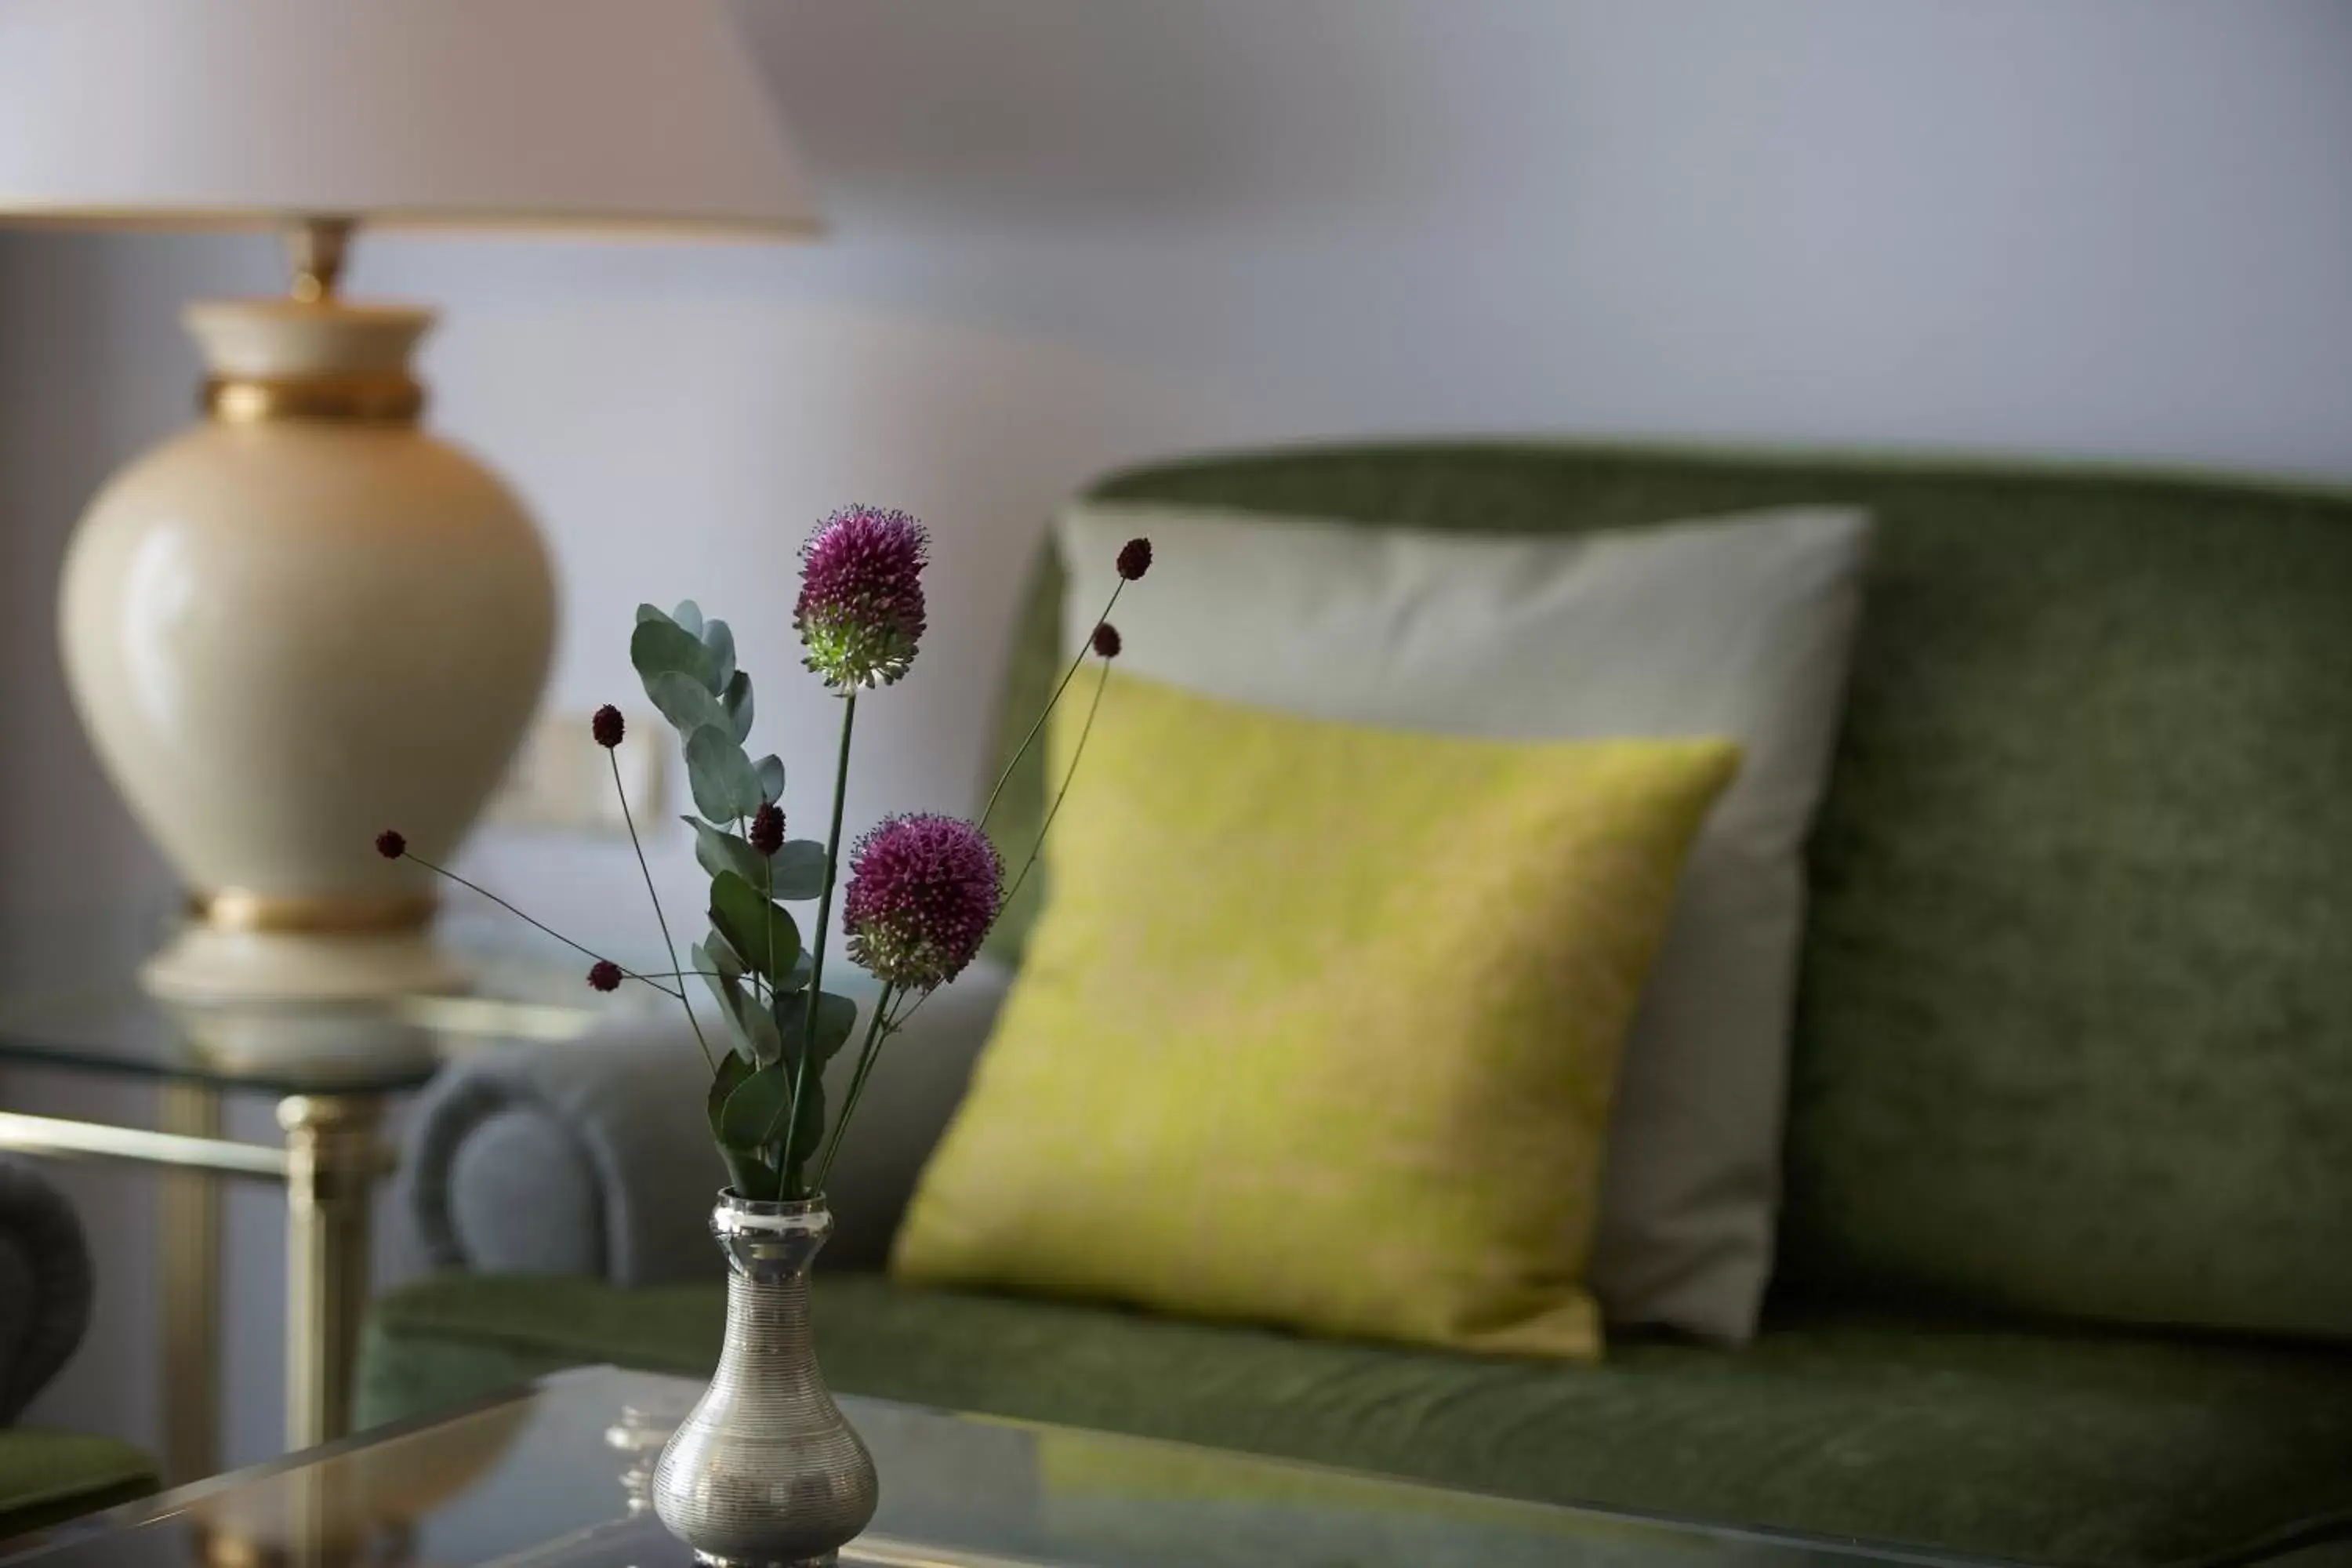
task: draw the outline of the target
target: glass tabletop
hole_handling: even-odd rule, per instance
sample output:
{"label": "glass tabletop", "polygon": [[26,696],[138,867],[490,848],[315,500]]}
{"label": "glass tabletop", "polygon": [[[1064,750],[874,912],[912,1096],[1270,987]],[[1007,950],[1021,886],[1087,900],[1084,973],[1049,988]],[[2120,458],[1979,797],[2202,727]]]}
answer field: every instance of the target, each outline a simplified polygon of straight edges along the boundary
{"label": "glass tabletop", "polygon": [[634,1008],[630,998],[585,1003],[577,967],[557,967],[545,955],[492,949],[465,951],[477,980],[468,994],[335,1002],[260,1001],[196,1004],[160,1000],[141,985],[138,967],[161,939],[128,922],[87,921],[0,932],[0,1061],[193,1082],[281,1095],[333,1091],[390,1093],[421,1087],[444,1061],[493,1041],[572,1038]]}
{"label": "glass tabletop", "polygon": [[[885,1568],[1067,1565],[1076,1568],[1237,1568],[1307,1563],[1363,1568],[1524,1568],[1570,1563],[1600,1568],[1794,1568],[1873,1563],[1952,1563],[1946,1559],[1522,1502],[1160,1442],[845,1397],[840,1404],[873,1451],[881,1480],[881,1508],[869,1532],[842,1552],[843,1564]],[[322,1568],[399,1568],[483,1563],[544,1568],[688,1568],[693,1556],[645,1510],[646,1489],[663,1439],[700,1391],[695,1381],[585,1367],[445,1416],[412,1421],[95,1516],[30,1542],[5,1562],[40,1568],[160,1568],[163,1565],[290,1563]]]}

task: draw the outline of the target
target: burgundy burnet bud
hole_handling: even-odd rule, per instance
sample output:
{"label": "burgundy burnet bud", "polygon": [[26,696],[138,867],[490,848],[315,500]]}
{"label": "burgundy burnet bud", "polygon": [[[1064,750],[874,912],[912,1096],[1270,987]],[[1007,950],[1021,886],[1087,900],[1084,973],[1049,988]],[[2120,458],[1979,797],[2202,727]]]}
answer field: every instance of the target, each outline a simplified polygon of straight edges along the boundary
{"label": "burgundy burnet bud", "polygon": [[406,853],[406,839],[398,830],[387,829],[375,836],[374,844],[378,853],[387,859],[399,859]]}
{"label": "burgundy burnet bud", "polygon": [[623,971],[616,963],[609,960],[599,960],[588,970],[587,980],[589,985],[597,992],[609,993],[618,990],[624,977]]}
{"label": "burgundy burnet bud", "polygon": [[1091,646],[1094,652],[1106,660],[1116,658],[1120,652],[1123,645],[1120,634],[1111,623],[1105,621],[1098,624],[1092,634]]}
{"label": "burgundy burnet bud", "polygon": [[624,716],[614,705],[607,704],[596,710],[592,719],[592,733],[596,743],[607,749],[616,748],[624,740],[625,730]]}
{"label": "burgundy burnet bud", "polygon": [[785,830],[785,816],[780,806],[772,802],[764,802],[757,808],[751,821],[748,837],[752,847],[763,857],[771,857],[777,853],[783,842]]}
{"label": "burgundy burnet bud", "polygon": [[1128,581],[1139,580],[1146,574],[1152,562],[1152,547],[1148,538],[1139,537],[1128,542],[1119,551],[1116,563],[1118,575]]}

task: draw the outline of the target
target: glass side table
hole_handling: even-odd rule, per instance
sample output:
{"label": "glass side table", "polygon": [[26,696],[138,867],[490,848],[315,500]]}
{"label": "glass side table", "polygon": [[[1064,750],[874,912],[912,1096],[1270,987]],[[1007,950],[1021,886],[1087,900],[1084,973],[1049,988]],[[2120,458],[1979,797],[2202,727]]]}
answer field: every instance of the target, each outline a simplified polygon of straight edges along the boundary
{"label": "glass side table", "polygon": [[[574,1038],[614,1013],[551,1000],[580,989],[579,975],[532,961],[484,956],[476,994],[358,1003],[165,1004],[138,984],[137,963],[153,943],[125,929],[0,931],[0,1062],[156,1081],[161,1094],[154,1128],[0,1110],[0,1150],[126,1161],[160,1167],[166,1474],[180,1480],[217,1469],[220,1178],[281,1183],[288,1201],[287,1446],[299,1448],[341,1436],[349,1427],[352,1370],[369,1285],[372,1205],[377,1183],[393,1166],[378,1129],[388,1099],[421,1088],[445,1060],[505,1042]],[[248,1142],[221,1137],[221,1097],[231,1092],[273,1096],[282,1143]]]}

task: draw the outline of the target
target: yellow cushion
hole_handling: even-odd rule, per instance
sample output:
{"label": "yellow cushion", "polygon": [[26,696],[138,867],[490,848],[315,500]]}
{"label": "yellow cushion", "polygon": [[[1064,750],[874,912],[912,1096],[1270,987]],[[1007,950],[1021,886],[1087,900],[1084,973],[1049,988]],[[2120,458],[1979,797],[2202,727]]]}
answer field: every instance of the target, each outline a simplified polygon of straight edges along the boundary
{"label": "yellow cushion", "polygon": [[[965,1101],[927,1168],[895,1248],[901,1279],[1071,1294],[1329,1332],[1518,1353],[1591,1357],[1600,1350],[1599,1315],[1582,1283],[1617,1057],[1668,913],[1686,846],[1738,764],[1737,746],[1715,740],[1507,742],[1375,730],[1248,709],[1116,674],[1047,848],[1053,891]],[[1054,719],[1057,776],[1086,705],[1072,700]]]}

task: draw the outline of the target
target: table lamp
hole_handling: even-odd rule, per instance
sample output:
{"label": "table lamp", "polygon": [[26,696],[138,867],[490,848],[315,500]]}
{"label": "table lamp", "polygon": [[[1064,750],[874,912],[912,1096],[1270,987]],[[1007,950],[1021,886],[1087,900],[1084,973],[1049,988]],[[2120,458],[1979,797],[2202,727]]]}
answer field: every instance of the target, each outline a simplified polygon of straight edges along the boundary
{"label": "table lamp", "polygon": [[193,918],[146,969],[150,987],[178,998],[373,995],[457,986],[463,972],[429,940],[433,897],[413,867],[380,858],[372,839],[394,826],[427,858],[448,855],[500,778],[539,700],[551,650],[556,597],[543,543],[516,497],[483,464],[419,427],[425,396],[408,356],[434,318],[426,309],[345,301],[337,284],[353,235],[365,228],[781,237],[811,234],[817,225],[806,179],[719,0],[0,0],[0,222],[79,228],[275,229],[285,236],[292,277],[288,298],[191,303],[184,318],[207,360],[203,422],[125,467],[93,500],[70,542],[59,595],[62,653],[76,707],[107,772],[189,888]]}

